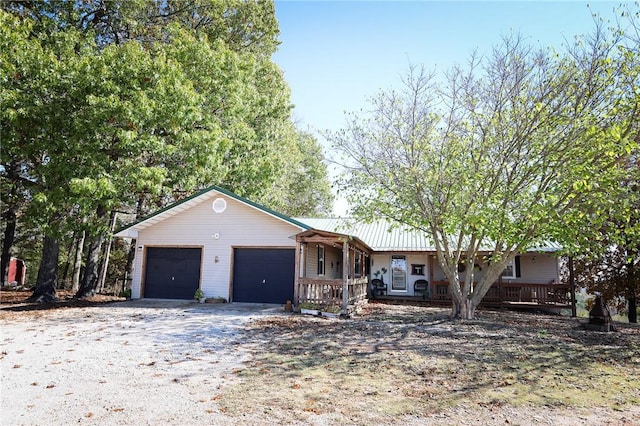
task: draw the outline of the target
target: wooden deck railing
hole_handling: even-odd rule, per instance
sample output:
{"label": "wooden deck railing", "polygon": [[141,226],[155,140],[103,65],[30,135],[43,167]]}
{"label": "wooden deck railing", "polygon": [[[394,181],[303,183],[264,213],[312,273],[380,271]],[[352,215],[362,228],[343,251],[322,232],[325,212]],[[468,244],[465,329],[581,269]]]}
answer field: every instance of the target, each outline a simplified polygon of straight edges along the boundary
{"label": "wooden deck railing", "polygon": [[359,278],[355,278],[350,280],[348,288],[348,305],[355,305],[363,301],[367,298],[367,292],[369,281],[367,277],[363,277]]}
{"label": "wooden deck railing", "polygon": [[[342,306],[343,284],[342,278],[336,279],[304,278],[298,278],[298,303],[309,303],[315,305],[327,307],[328,306]],[[349,279],[348,288],[348,305],[354,305],[366,299],[368,282],[367,276],[359,278]]]}
{"label": "wooden deck railing", "polygon": [[[570,286],[565,284],[508,283],[500,283],[496,282],[489,290],[480,304],[493,306],[508,305],[545,305],[549,307],[560,308],[571,307]],[[320,308],[339,307],[345,310],[365,300],[369,283],[367,277],[349,279],[348,290],[347,307],[343,306],[343,279],[303,278],[298,278],[298,304],[303,303],[311,304]],[[406,299],[418,299],[435,303],[443,303],[452,301],[448,281],[435,281],[429,284],[429,291],[427,295],[418,294],[414,296],[407,296]],[[376,298],[394,298],[403,296],[383,296]]]}
{"label": "wooden deck railing", "polygon": [[[483,299],[482,303],[491,305],[502,304],[518,304],[516,303],[532,304],[571,305],[570,285],[564,284],[545,284],[523,283],[500,283],[496,282],[492,286]],[[434,281],[431,285],[430,297],[425,298],[428,300],[437,301],[451,301],[451,295],[449,291],[449,282],[445,281]]]}

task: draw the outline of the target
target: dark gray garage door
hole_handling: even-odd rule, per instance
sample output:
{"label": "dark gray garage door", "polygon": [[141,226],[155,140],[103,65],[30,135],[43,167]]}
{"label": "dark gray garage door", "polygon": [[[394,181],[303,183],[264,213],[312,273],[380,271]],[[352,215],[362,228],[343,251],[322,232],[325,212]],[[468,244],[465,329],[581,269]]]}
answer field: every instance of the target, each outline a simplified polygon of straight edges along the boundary
{"label": "dark gray garage door", "polygon": [[233,285],[233,302],[271,303],[283,304],[288,300],[293,300],[295,265],[295,249],[270,249],[236,248],[234,252]]}
{"label": "dark gray garage door", "polygon": [[147,249],[146,269],[144,287],[144,298],[193,299],[195,291],[199,287],[201,260],[201,248],[169,248],[151,247]]}

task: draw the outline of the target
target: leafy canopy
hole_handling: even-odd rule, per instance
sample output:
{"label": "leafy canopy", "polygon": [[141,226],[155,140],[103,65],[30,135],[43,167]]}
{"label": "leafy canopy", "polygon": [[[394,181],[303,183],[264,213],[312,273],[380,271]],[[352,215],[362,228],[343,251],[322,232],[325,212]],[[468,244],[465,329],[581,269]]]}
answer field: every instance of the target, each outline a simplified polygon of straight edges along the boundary
{"label": "leafy canopy", "polygon": [[[637,76],[625,65],[629,58],[620,48],[619,40],[598,26],[592,35],[580,39],[562,54],[549,49],[533,49],[518,35],[507,36],[484,59],[473,55],[466,67],[454,67],[441,76],[413,66],[399,89],[385,91],[371,100],[371,112],[351,115],[345,130],[331,135],[346,170],[340,185],[358,216],[370,220],[382,218],[421,230],[431,236],[436,247],[439,264],[449,281],[454,300],[454,314],[472,318],[477,305],[507,264],[518,253],[552,238],[562,242],[569,235],[564,222],[564,217],[581,211],[606,197],[622,171],[620,163],[638,145],[629,128],[637,123],[637,86]],[[490,256],[491,260],[478,281],[474,283],[473,263],[483,256]],[[460,284],[457,265],[461,262],[467,263],[465,281]]]}

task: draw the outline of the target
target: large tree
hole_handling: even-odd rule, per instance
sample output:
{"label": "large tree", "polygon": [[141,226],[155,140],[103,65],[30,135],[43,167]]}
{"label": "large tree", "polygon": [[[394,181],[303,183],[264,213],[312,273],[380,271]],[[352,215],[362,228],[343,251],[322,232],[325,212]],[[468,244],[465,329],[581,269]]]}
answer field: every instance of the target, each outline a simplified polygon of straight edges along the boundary
{"label": "large tree", "polygon": [[563,239],[563,253],[571,257],[576,284],[590,292],[600,293],[608,303],[612,304],[620,311],[626,311],[630,322],[637,322],[637,299],[640,294],[640,160],[640,114],[640,9],[633,10],[633,5],[621,8],[619,40],[616,47],[618,56],[617,69],[618,89],[616,108],[620,111],[620,135],[635,142],[618,164],[617,173],[612,173],[605,197],[592,197],[588,204],[564,214],[561,232],[556,233],[556,238]]}
{"label": "large tree", "polygon": [[[399,90],[385,91],[371,101],[371,114],[351,116],[345,129],[330,136],[347,170],[341,185],[357,216],[370,220],[382,218],[420,230],[431,236],[436,249],[438,262],[450,284],[454,315],[473,319],[476,308],[493,283],[517,254],[554,236],[562,240],[563,216],[605,196],[621,170],[619,165],[635,144],[627,129],[638,121],[637,111],[619,107],[636,101],[621,63],[627,59],[617,48],[617,40],[610,40],[599,25],[592,36],[581,38],[563,54],[546,48],[534,49],[517,36],[506,37],[484,58],[473,56],[466,67],[455,67],[442,76],[414,66]],[[488,262],[481,279],[475,283],[474,264],[480,258]],[[460,262],[466,265],[465,281],[460,283],[458,269]]]}
{"label": "large tree", "polygon": [[[77,296],[90,296],[98,289],[102,246],[115,208],[141,214],[214,183],[270,206],[284,205],[292,190],[307,190],[289,183],[285,192],[282,183],[294,181],[289,167],[314,158],[315,152],[300,143],[290,117],[289,91],[279,70],[269,58],[277,46],[278,29],[272,2],[216,1],[203,0],[181,1],[138,0],[132,1],[64,0],[36,2],[7,1],[2,4],[3,36],[2,112],[3,156],[3,175],[8,189],[22,181],[31,185],[21,200],[26,207],[25,222],[46,239],[46,247],[68,241],[72,232],[85,232],[88,246],[84,277]],[[38,277],[38,299],[55,297],[55,270],[47,266]],[[61,250],[43,249],[42,264],[54,265]],[[324,200],[308,200],[307,213],[323,208]],[[328,188],[326,176],[319,176],[310,184]]]}
{"label": "large tree", "polygon": [[285,163],[283,168],[285,172],[274,188],[273,202],[270,206],[276,210],[290,216],[322,216],[331,214],[333,198],[327,178],[328,174],[322,150],[315,137],[309,132],[298,130],[294,135],[296,142],[295,148],[289,155],[281,157],[281,161]]}
{"label": "large tree", "polygon": [[[57,244],[64,231],[64,221],[70,214],[73,203],[68,200],[68,180],[73,176],[74,164],[62,155],[65,149],[64,140],[68,133],[69,115],[73,112],[75,104],[71,99],[72,84],[67,77],[76,65],[74,49],[78,40],[75,34],[70,33],[39,39],[32,36],[34,26],[0,10],[0,48],[3,53],[2,69],[1,100],[3,150],[2,167],[3,187],[22,188],[12,200],[3,206],[6,212],[24,211],[22,225],[31,226],[46,237],[43,252],[56,258],[44,262],[39,269],[35,297],[54,298],[55,294],[58,249]],[[9,247],[12,242],[10,237],[3,240],[3,247]],[[57,133],[51,129],[60,129]]]}
{"label": "large tree", "polygon": [[[639,152],[630,153],[623,167],[624,173],[620,175],[618,184],[611,186],[607,198],[590,207],[587,212],[576,212],[565,219],[572,235],[565,248],[565,252],[573,260],[569,266],[573,268],[576,285],[585,289],[590,293],[600,293],[606,302],[615,307],[617,311],[627,313],[629,322],[637,323],[637,300],[640,293],[640,181]],[[636,127],[635,132],[636,141],[640,144],[640,131]]]}

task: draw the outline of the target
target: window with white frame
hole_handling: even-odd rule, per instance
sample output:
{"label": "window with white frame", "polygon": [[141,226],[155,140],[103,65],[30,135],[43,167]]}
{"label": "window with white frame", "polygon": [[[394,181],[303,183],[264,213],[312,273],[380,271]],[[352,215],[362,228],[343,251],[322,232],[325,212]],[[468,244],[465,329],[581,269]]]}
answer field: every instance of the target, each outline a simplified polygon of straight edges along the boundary
{"label": "window with white frame", "polygon": [[320,275],[324,275],[325,273],[325,248],[322,246],[318,245],[318,251],[317,270],[317,274]]}
{"label": "window with white frame", "polygon": [[520,277],[520,264],[519,266],[520,257],[516,256],[514,260],[509,261],[509,262],[503,271],[501,275],[502,278],[513,279]]}

